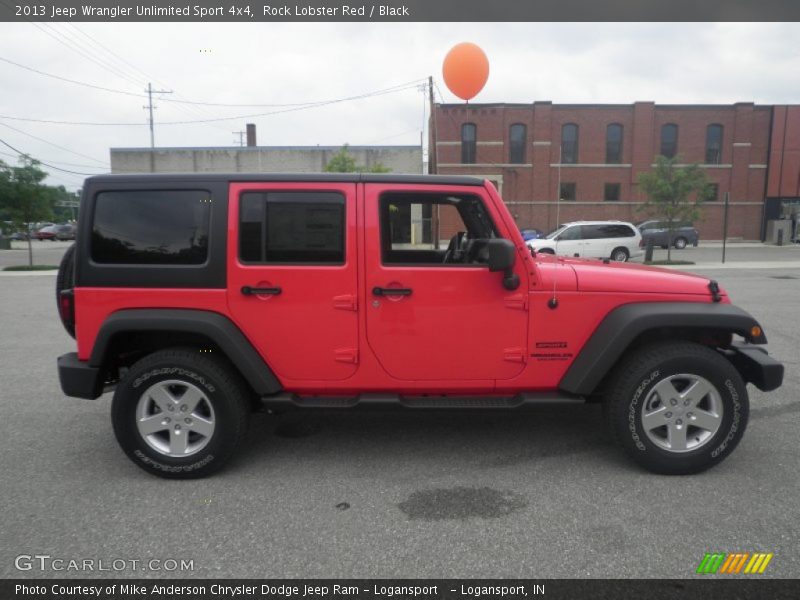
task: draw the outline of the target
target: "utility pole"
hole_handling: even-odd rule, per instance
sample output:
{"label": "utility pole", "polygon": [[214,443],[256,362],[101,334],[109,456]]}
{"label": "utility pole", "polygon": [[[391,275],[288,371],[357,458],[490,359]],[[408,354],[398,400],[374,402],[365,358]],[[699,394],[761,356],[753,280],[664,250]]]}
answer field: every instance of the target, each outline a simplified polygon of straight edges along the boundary
{"label": "utility pole", "polygon": [[233,134],[239,136],[239,145],[243,147],[244,145],[244,136],[246,135],[246,131],[234,131]]}
{"label": "utility pole", "polygon": [[171,94],[173,91],[159,90],[152,90],[152,84],[148,82],[148,87],[145,91],[147,92],[149,101],[148,106],[142,108],[149,109],[149,121],[150,131],[151,149],[154,148],[154,124],[153,111],[154,109],[152,97],[153,94]]}
{"label": "utility pole", "polygon": [[433,80],[432,76],[429,76],[428,81],[428,85],[431,121],[429,136],[428,169],[429,174],[433,174],[437,172],[437,163],[436,132],[437,134]]}

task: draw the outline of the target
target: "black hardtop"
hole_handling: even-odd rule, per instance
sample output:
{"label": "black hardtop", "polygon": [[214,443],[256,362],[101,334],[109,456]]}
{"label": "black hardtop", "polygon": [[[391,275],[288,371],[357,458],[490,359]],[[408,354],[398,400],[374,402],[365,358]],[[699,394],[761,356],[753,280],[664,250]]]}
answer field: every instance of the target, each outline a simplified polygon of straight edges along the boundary
{"label": "black hardtop", "polygon": [[86,179],[86,184],[94,186],[111,183],[151,184],[156,182],[173,183],[182,182],[301,182],[376,183],[458,185],[469,186],[482,186],[485,180],[470,176],[446,175],[345,173],[202,173],[128,173],[108,174],[93,176]]}

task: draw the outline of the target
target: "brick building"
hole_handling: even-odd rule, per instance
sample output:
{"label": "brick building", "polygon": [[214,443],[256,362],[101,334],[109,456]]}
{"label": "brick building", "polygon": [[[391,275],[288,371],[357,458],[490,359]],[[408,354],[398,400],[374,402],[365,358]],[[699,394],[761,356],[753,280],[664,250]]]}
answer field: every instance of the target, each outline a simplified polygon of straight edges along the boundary
{"label": "brick building", "polygon": [[520,226],[550,230],[559,222],[584,219],[616,219],[637,222],[648,216],[636,209],[645,199],[637,184],[639,174],[650,169],[657,155],[678,156],[680,164],[700,163],[716,190],[716,200],[707,203],[697,225],[703,239],[722,239],[724,193],[730,192],[729,237],[751,240],[763,239],[766,220],[779,217],[782,202],[800,202],[800,106],[769,106],[740,103],[729,105],[657,105],[650,101],[623,105],[574,105],[537,102],[530,104],[437,104],[431,121],[432,141],[436,141],[431,167],[435,173],[472,174],[493,180]]}

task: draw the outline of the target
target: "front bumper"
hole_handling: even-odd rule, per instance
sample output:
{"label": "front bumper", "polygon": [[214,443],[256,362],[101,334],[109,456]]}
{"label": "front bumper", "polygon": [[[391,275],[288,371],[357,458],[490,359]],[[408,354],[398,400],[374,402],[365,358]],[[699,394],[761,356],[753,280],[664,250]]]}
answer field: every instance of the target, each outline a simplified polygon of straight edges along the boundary
{"label": "front bumper", "polygon": [[726,351],[728,357],[746,382],[752,383],[759,389],[763,391],[771,391],[781,386],[783,381],[784,365],[770,357],[765,349],[745,343],[734,343],[730,349]]}
{"label": "front bumper", "polygon": [[102,395],[104,386],[104,379],[101,369],[89,366],[87,362],[79,360],[77,353],[69,353],[58,357],[58,369],[60,382],[63,393],[68,396],[87,399],[95,399]]}

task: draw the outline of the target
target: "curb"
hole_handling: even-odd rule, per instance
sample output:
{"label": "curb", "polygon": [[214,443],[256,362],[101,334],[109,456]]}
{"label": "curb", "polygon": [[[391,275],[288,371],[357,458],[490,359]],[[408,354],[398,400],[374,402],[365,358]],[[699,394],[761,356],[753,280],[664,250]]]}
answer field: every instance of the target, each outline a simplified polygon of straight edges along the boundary
{"label": "curb", "polygon": [[0,270],[0,277],[13,277],[36,276],[52,276],[57,275],[58,269],[52,269],[54,270],[34,271],[4,271]]}

